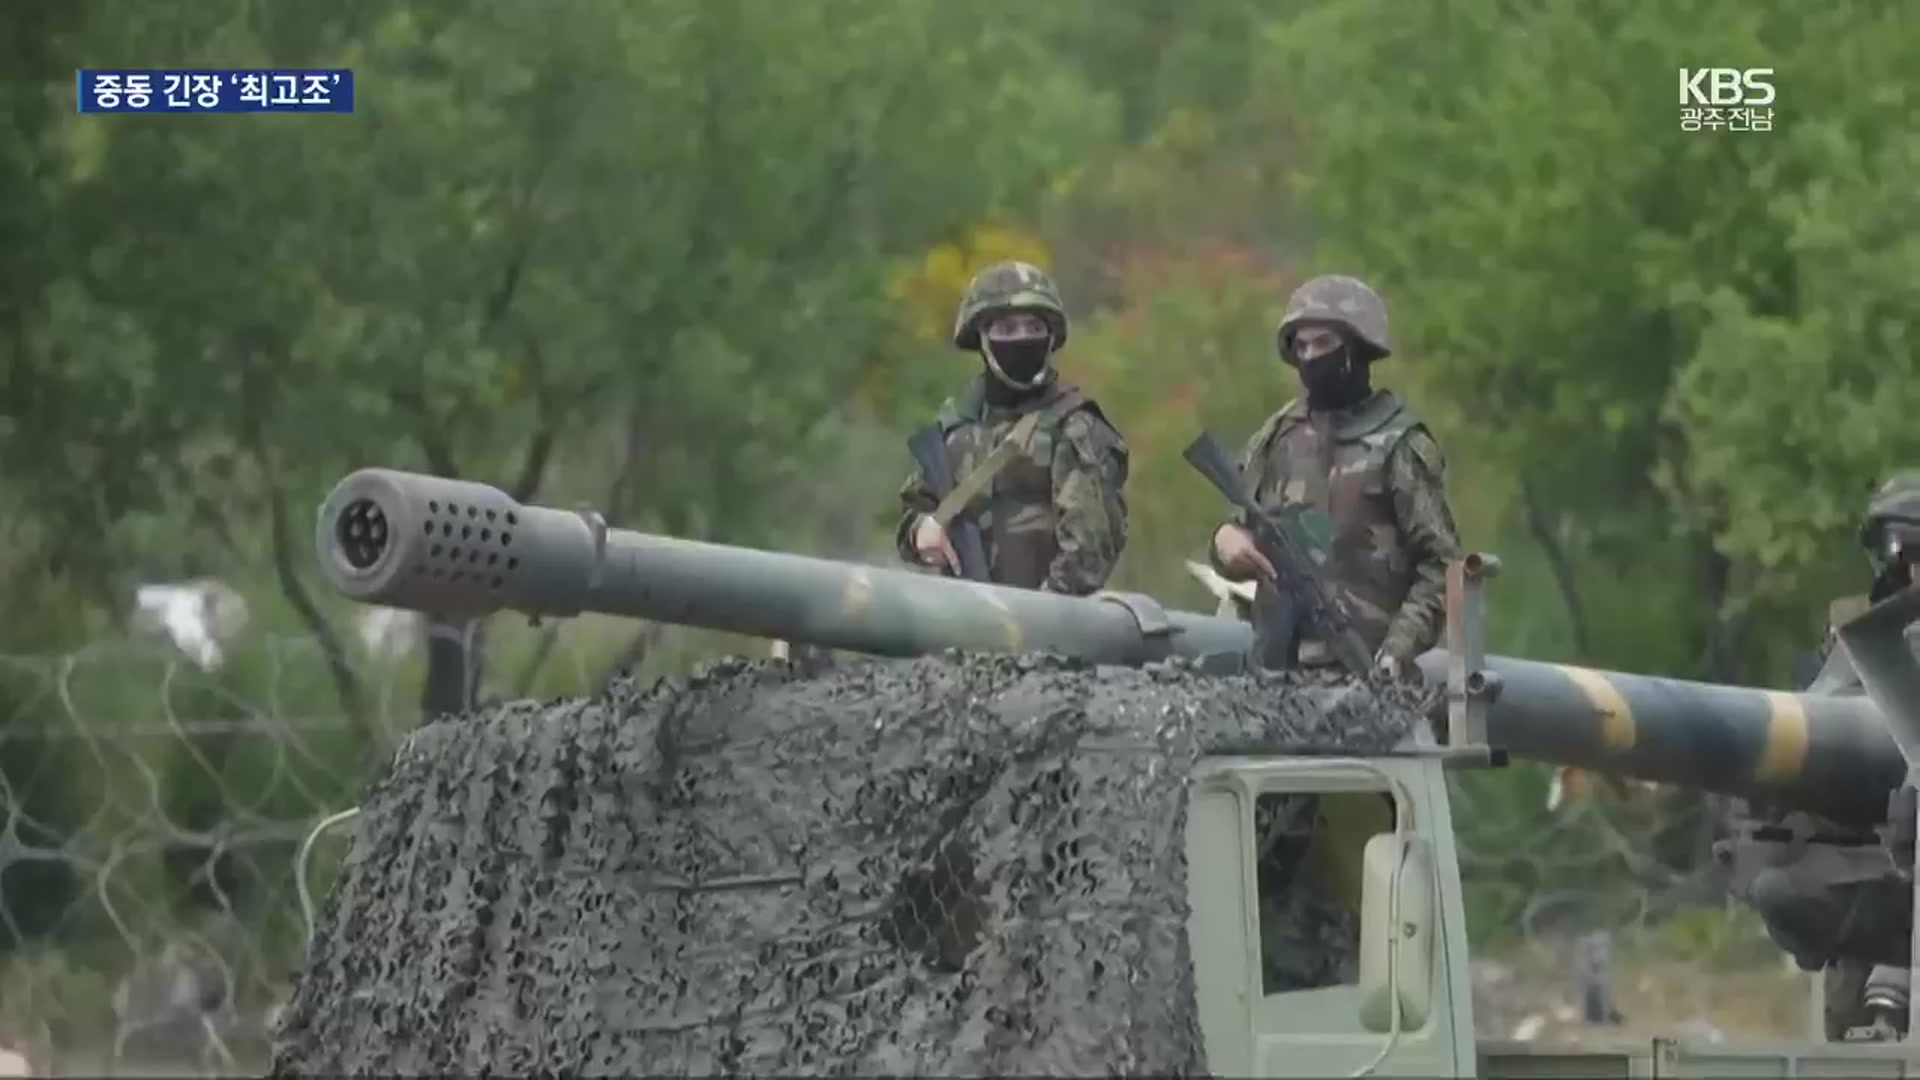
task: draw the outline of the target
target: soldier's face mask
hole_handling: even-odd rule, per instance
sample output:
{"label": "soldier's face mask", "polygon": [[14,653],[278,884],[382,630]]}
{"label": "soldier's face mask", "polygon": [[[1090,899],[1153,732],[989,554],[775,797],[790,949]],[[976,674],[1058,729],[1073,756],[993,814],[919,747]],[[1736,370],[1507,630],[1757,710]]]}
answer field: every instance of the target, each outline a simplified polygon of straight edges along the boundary
{"label": "soldier's face mask", "polygon": [[1371,391],[1369,365],[1358,358],[1352,346],[1338,330],[1328,327],[1307,326],[1296,331],[1290,340],[1291,361],[1296,367],[1310,407],[1321,409],[1347,408],[1365,398]]}
{"label": "soldier's face mask", "polygon": [[982,336],[982,353],[989,370],[1002,382],[1016,389],[1032,389],[1044,383],[1053,346],[1050,330],[1043,318],[1029,313],[1012,313],[1000,316],[987,325]]}

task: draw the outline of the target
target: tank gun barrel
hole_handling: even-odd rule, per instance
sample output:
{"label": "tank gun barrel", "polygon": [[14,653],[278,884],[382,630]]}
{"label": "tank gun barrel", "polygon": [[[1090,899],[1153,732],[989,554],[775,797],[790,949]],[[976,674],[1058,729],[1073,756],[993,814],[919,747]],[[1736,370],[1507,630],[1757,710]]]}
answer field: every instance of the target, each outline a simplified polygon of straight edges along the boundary
{"label": "tank gun barrel", "polygon": [[[1486,708],[1488,742],[1518,756],[1648,781],[1782,803],[1851,824],[1870,825],[1886,821],[1889,794],[1904,780],[1905,764],[1872,698],[1804,694],[1594,669],[1501,656],[1487,656],[1483,668],[1497,677],[1499,689]],[[1417,659],[1424,678],[1437,685],[1446,682],[1448,654],[1437,649]]]}
{"label": "tank gun barrel", "polygon": [[520,505],[495,487],[464,481],[382,469],[365,469],[340,481],[321,507],[317,536],[323,572],[339,591],[354,600],[425,612],[444,618],[471,618],[505,610],[562,618],[588,611],[889,656],[912,656],[954,648],[997,652],[1048,651],[1104,663],[1139,664],[1174,653],[1198,655],[1241,649],[1243,630],[1239,622],[1183,613],[1166,615],[1147,597],[1114,595],[1095,600],[607,528],[596,513]]}
{"label": "tank gun barrel", "polygon": [[[364,469],[341,480],[321,506],[316,534],[323,573],[350,599],[459,619],[506,611],[566,618],[587,611],[889,656],[912,656],[953,648],[998,652],[1048,651],[1101,663],[1138,664],[1166,657],[1245,652],[1251,629],[1238,620],[1163,609],[1148,597],[1117,593],[1081,598],[607,528],[596,513],[520,505],[496,487],[386,469]],[[1490,656],[1484,667],[1499,679],[1486,711],[1488,741],[1514,755],[1731,795],[1768,799],[1862,824],[1884,821],[1888,795],[1903,779],[1905,763],[1870,699],[1805,695],[1604,671]],[[1418,660],[1424,678],[1444,686],[1449,656],[1436,649]]]}

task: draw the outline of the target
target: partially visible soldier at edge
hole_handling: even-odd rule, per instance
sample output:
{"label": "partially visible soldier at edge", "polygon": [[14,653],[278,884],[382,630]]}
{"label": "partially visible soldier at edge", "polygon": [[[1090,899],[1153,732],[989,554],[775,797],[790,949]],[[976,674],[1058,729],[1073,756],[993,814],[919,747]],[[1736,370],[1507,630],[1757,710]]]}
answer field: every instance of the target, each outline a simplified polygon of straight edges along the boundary
{"label": "partially visible soldier at edge", "polygon": [[1823,666],[1807,688],[1814,693],[1863,692],[1860,681],[1843,651],[1835,651],[1838,626],[1916,582],[1916,565],[1920,565],[1920,470],[1903,470],[1884,481],[1870,501],[1856,538],[1866,556],[1873,575],[1867,594],[1842,597],[1829,605],[1827,630],[1819,653]]}
{"label": "partially visible soldier at edge", "polygon": [[[1829,607],[1827,631],[1820,651],[1823,667],[1807,687],[1807,693],[1864,694],[1864,687],[1843,650],[1836,649],[1838,627],[1920,579],[1920,470],[1904,470],[1886,479],[1873,496],[1856,537],[1873,573],[1868,593],[1836,599]],[[1824,973],[1826,1037],[1834,1041],[1894,1041],[1905,1029],[1909,976],[1908,969],[1841,959],[1829,964]]]}
{"label": "partially visible soldier at edge", "polygon": [[[978,355],[982,368],[959,396],[945,401],[938,414],[956,479],[962,483],[1005,438],[1020,437],[1022,449],[961,513],[977,523],[993,583],[1077,596],[1089,595],[1103,588],[1124,550],[1128,535],[1128,508],[1124,493],[1130,454],[1120,434],[1093,400],[1058,375],[1053,358],[1068,339],[1068,317],[1058,290],[1050,277],[1032,265],[1008,260],[986,268],[968,284],[951,334],[954,347]],[[896,529],[896,548],[902,559],[958,576],[961,564],[945,529],[931,514],[937,504],[916,468],[899,490],[903,512]]]}
{"label": "partially visible soldier at edge", "polygon": [[[1296,369],[1304,393],[1268,418],[1245,445],[1239,464],[1256,505],[1266,511],[1306,502],[1328,513],[1334,533],[1328,580],[1381,671],[1396,679],[1411,671],[1413,659],[1436,644],[1445,624],[1445,567],[1461,548],[1445,488],[1445,462],[1439,443],[1399,395],[1372,385],[1372,365],[1392,354],[1383,299],[1362,281],[1346,275],[1324,275],[1308,281],[1293,293],[1276,335],[1281,358]],[[1215,569],[1230,580],[1273,579],[1275,570],[1260,554],[1245,523],[1237,519],[1217,527],[1209,553]],[[1303,667],[1333,664],[1331,650],[1308,634],[1298,652]]]}

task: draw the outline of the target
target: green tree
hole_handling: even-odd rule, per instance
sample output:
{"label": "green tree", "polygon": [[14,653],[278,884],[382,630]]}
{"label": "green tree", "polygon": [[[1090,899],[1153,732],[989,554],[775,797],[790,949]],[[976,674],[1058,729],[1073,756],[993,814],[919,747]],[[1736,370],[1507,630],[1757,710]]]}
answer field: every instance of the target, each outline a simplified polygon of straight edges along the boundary
{"label": "green tree", "polygon": [[[415,3],[345,12],[282,5],[182,11],[161,8],[90,27],[89,57],[165,47],[177,63],[343,64],[357,69],[358,115],[206,120],[69,118],[66,272],[44,322],[37,375],[42,409],[21,430],[63,447],[22,481],[67,530],[85,529],[126,545],[133,522],[191,504],[208,532],[244,549],[250,520],[263,520],[283,594],[330,650],[339,691],[350,706],[360,694],[344,651],[303,581],[305,537],[295,508],[350,465],[383,462],[497,482],[522,499],[540,494],[557,455],[580,462],[594,432],[618,431],[619,464],[594,470],[629,514],[626,492],[645,492],[640,518],[677,532],[739,537],[767,525],[770,497],[807,470],[807,452],[846,411],[849,387],[886,338],[885,262],[1022,197],[1107,127],[1099,103],[1063,79],[1029,79],[1045,58],[1023,35],[925,0],[824,9],[726,0],[657,0],[611,9]],[[436,635],[422,702],[430,714],[472,702],[482,668],[471,627]]]}
{"label": "green tree", "polygon": [[[1902,70],[1916,46],[1892,29],[1892,5],[1817,14],[1799,5],[1696,2],[1669,8],[1605,12],[1563,0],[1526,7],[1476,2],[1414,12],[1370,0],[1338,0],[1273,29],[1261,101],[1290,118],[1308,151],[1299,179],[1327,234],[1326,255],[1381,278],[1431,393],[1450,398],[1476,422],[1454,452],[1491,455],[1516,478],[1516,509],[1562,565],[1562,589],[1581,609],[1592,660],[1725,678],[1778,679],[1790,644],[1810,638],[1845,520],[1884,455],[1905,453],[1905,433],[1827,432],[1831,413],[1808,407],[1808,355],[1885,355],[1912,308],[1843,294],[1861,262],[1807,274],[1843,244],[1864,242],[1899,258],[1875,233],[1907,196],[1879,189],[1875,176],[1910,152],[1898,102],[1844,93],[1853,78]],[[1675,74],[1703,57],[1775,69],[1780,98],[1773,132],[1682,132]],[[1638,586],[1619,609],[1577,585],[1590,573],[1626,574]],[[1861,444],[1825,469],[1808,456],[1821,441]],[[1664,591],[1664,636],[1630,612]],[[1783,431],[1761,418],[1793,399],[1802,421]],[[1762,346],[1781,335],[1801,341],[1797,350]],[[1756,398],[1744,391],[1763,382],[1778,389]],[[1873,389],[1891,417],[1899,404]],[[1859,327],[1851,340],[1825,328]]]}

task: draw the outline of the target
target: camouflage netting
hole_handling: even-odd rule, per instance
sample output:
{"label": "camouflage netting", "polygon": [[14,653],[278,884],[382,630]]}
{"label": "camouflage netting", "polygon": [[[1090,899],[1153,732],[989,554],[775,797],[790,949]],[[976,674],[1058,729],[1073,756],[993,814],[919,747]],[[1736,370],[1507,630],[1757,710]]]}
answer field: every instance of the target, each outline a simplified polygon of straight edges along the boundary
{"label": "camouflage netting", "polygon": [[1057,659],[948,655],[911,661],[857,661],[810,673],[778,662],[726,662],[644,691],[622,686],[600,700],[510,707],[417,732],[369,798],[276,1046],[275,1075],[456,1073],[993,1075],[1190,1074],[1205,1072],[1185,934],[1185,781],[1191,761],[1208,751],[1383,751],[1407,737],[1418,703],[1308,676],[1206,676],[1183,664],[1101,669]]}

